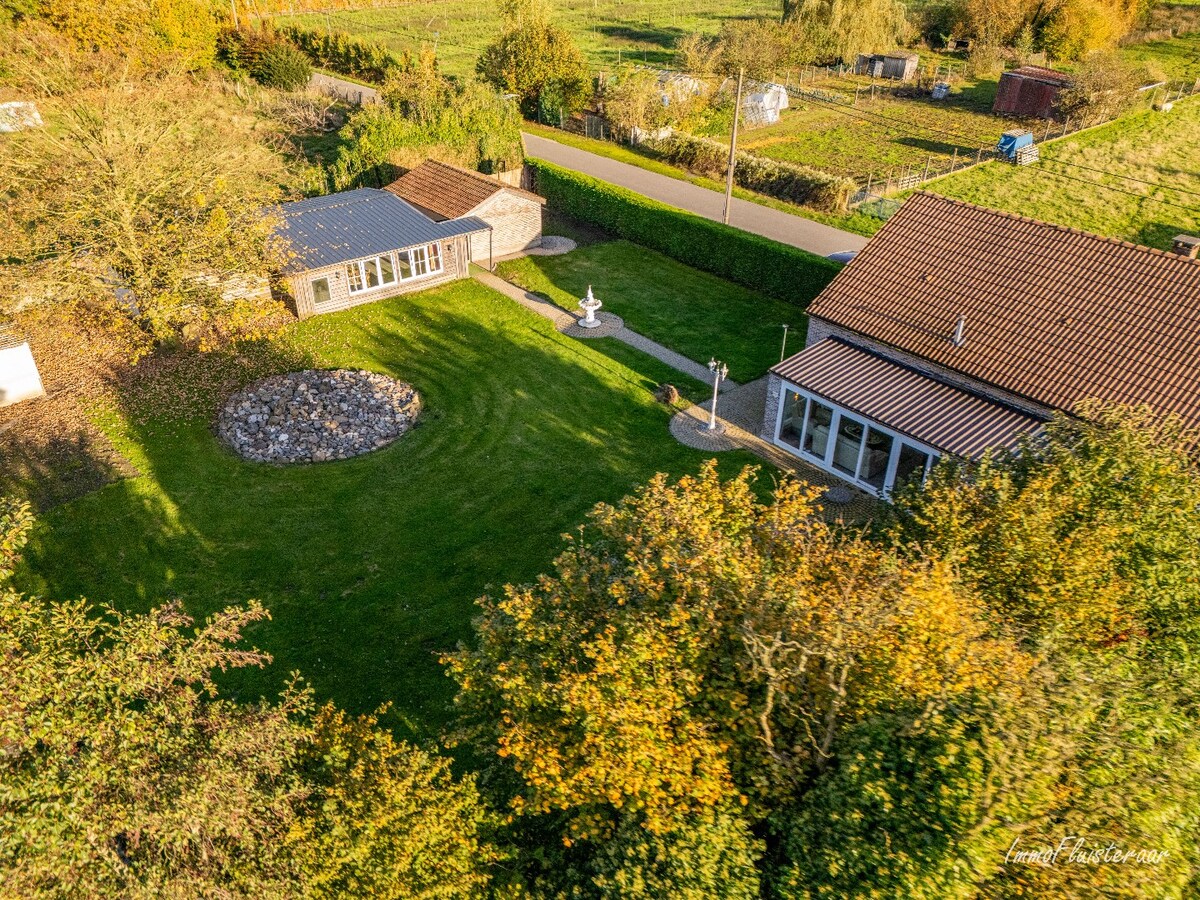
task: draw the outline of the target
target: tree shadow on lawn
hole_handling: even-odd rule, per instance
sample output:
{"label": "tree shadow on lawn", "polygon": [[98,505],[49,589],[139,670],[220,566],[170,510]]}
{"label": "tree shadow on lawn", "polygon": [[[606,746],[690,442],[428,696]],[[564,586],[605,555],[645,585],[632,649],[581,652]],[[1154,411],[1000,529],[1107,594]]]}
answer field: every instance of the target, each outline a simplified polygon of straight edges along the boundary
{"label": "tree shadow on lawn", "polygon": [[[577,528],[594,502],[614,502],[658,471],[693,472],[707,456],[675,443],[666,429],[672,411],[653,401],[648,381],[590,347],[554,332],[548,323],[473,283],[459,283],[424,294],[389,300],[301,323],[293,332],[319,366],[368,368],[412,382],[422,393],[425,409],[417,428],[389,447],[354,460],[281,468],[243,461],[218,443],[205,415],[176,422],[128,417],[121,438],[144,475],[108,487],[52,512],[37,529],[20,582],[59,600],[79,596],[139,611],[177,596],[197,618],[252,597],[263,601],[273,620],[254,626],[247,638],[276,658],[267,670],[233,673],[224,680],[234,694],[249,699],[277,693],[290,670],[299,670],[323,699],[360,713],[393,702],[387,721],[404,737],[429,740],[449,718],[453,689],[436,656],[469,638],[474,599],[490,587],[533,579],[562,548],[560,534]],[[721,469],[732,473],[754,458],[742,453],[724,456]]]}

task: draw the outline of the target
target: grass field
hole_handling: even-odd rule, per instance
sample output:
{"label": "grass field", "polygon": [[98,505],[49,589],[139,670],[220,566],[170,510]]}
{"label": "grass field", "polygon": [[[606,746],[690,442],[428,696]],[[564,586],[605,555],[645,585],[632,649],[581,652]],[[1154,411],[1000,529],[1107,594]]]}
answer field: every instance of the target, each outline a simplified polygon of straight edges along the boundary
{"label": "grass field", "polygon": [[[422,392],[425,408],[417,429],[389,447],[354,460],[288,468],[245,463],[216,442],[208,415],[138,417],[116,408],[104,417],[105,428],[141,473],[50,511],[40,520],[17,582],[58,600],[82,596],[136,611],[176,597],[196,616],[251,598],[263,600],[273,616],[247,636],[276,659],[267,670],[238,673],[228,686],[242,697],[276,693],[291,670],[299,669],[323,698],[360,712],[394,701],[387,721],[403,735],[428,739],[448,717],[452,689],[435,656],[469,638],[474,599],[490,587],[533,578],[561,550],[560,534],[575,528],[596,501],[614,501],[659,470],[677,474],[695,471],[706,457],[677,443],[667,431],[672,410],[653,400],[652,387],[668,379],[696,396],[706,389],[614,339],[583,343],[560,335],[544,320],[471,280],[421,294],[393,299],[302,322],[288,336],[289,352],[319,367],[361,367],[409,380]],[[722,469],[731,473],[754,458],[737,453],[722,455]]]}
{"label": "grass field", "polygon": [[929,183],[928,189],[955,198],[1164,249],[1169,248],[1172,236],[1182,232],[1200,233],[1200,95],[1179,103],[1169,113],[1145,112],[1043,146],[1043,163],[1019,168],[997,162]]}
{"label": "grass field", "polygon": [[[780,4],[766,0],[677,0],[560,0],[554,4],[557,19],[573,33],[593,68],[600,71],[630,60],[666,65],[670,62],[675,41],[691,32],[715,33],[724,19],[779,14]],[[462,75],[473,71],[480,51],[499,32],[499,18],[495,4],[471,0],[415,0],[391,7],[279,17],[279,22],[344,31],[361,38],[378,41],[398,51],[415,50],[424,45],[435,47],[444,72]]]}
{"label": "grass field", "polygon": [[714,356],[728,363],[733,380],[744,383],[765,374],[770,365],[778,362],[783,323],[792,326],[788,343],[796,350],[803,345],[806,317],[797,306],[764,296],[712,276],[702,275],[658,253],[624,241],[611,241],[585,246],[567,255],[528,257],[500,264],[498,274],[571,310],[591,285],[607,311],[622,316],[627,326],[699,362]]}

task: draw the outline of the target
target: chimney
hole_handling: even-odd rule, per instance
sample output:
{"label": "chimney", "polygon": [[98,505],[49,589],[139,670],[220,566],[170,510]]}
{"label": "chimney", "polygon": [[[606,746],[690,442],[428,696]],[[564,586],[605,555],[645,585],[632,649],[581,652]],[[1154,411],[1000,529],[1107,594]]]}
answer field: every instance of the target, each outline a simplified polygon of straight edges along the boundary
{"label": "chimney", "polygon": [[1172,252],[1190,259],[1197,259],[1200,254],[1200,237],[1180,234],[1176,236],[1173,240]]}
{"label": "chimney", "polygon": [[961,347],[965,342],[965,331],[966,319],[965,315],[959,315],[951,342],[956,347]]}

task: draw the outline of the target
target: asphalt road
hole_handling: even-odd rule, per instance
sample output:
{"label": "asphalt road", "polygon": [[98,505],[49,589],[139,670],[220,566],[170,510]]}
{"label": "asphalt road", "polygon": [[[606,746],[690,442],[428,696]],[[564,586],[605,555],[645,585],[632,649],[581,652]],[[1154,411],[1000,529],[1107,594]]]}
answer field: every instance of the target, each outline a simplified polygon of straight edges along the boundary
{"label": "asphalt road", "polygon": [[[523,132],[527,155],[618,185],[664,203],[684,209],[716,221],[722,220],[725,196],[718,192]],[[820,223],[751,202],[734,198],[731,205],[730,225],[824,256],[834,252],[861,249],[867,242],[867,238]]]}

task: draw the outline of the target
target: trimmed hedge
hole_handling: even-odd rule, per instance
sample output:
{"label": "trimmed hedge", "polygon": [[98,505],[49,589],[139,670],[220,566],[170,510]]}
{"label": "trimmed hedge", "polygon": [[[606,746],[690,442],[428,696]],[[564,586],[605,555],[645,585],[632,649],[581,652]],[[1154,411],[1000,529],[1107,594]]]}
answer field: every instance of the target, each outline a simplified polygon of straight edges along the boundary
{"label": "trimmed hedge", "polygon": [[546,198],[551,208],[583,224],[592,225],[662,253],[684,263],[777,298],[805,307],[832,279],[842,265],[803,250],[728,226],[653,200],[620,187],[540,160],[528,159],[537,192]]}
{"label": "trimmed hedge", "polygon": [[[734,182],[747,189],[783,200],[829,211],[843,211],[847,209],[849,196],[857,187],[852,180],[813,168],[786,163],[739,151],[735,156]],[[677,133],[665,138],[646,142],[646,147],[663,160],[686,168],[698,174],[724,180],[728,163],[728,147],[715,141]]]}

